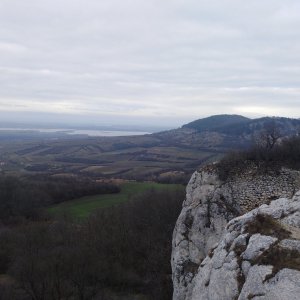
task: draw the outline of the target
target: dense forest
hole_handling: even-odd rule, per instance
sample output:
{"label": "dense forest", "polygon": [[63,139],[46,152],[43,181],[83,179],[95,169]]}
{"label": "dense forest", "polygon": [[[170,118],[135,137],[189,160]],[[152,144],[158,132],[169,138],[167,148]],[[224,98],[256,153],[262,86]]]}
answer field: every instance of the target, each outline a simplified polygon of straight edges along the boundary
{"label": "dense forest", "polygon": [[35,181],[3,177],[0,182],[1,199],[0,248],[0,293],[0,299],[7,300],[102,299],[170,299],[172,292],[170,261],[172,232],[184,198],[183,191],[166,190],[162,191],[150,190],[124,204],[97,211],[87,219],[79,222],[67,217],[53,218],[48,215],[43,208],[58,199],[68,199],[85,193],[118,192],[117,186],[96,185],[90,182],[71,179],[57,181],[42,179]]}

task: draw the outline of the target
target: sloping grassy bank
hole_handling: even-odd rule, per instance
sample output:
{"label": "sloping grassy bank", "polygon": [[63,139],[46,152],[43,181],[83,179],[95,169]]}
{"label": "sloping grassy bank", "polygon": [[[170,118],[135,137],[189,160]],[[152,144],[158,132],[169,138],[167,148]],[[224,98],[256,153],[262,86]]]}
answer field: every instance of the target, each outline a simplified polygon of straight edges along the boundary
{"label": "sloping grassy bank", "polygon": [[68,201],[63,202],[48,208],[48,212],[52,215],[57,216],[65,214],[69,215],[74,218],[83,219],[87,218],[91,213],[100,208],[110,207],[111,206],[126,202],[132,198],[132,197],[151,189],[158,190],[182,190],[185,188],[181,185],[177,184],[162,184],[151,182],[128,182],[122,184],[120,193],[116,194],[105,194],[89,196],[84,197]]}

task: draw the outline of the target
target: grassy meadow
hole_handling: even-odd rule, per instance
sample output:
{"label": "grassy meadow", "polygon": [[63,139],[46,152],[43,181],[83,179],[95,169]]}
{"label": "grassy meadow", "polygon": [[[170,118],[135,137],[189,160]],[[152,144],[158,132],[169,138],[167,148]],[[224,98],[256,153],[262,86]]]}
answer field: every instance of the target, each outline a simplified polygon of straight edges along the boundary
{"label": "grassy meadow", "polygon": [[127,201],[150,189],[161,190],[165,190],[169,189],[176,190],[176,189],[181,190],[185,188],[181,185],[177,184],[163,184],[151,182],[126,182],[121,185],[121,189],[120,193],[114,194],[105,194],[89,196],[63,202],[48,208],[48,212],[52,215],[59,216],[64,215],[70,216],[77,219],[84,219],[86,218],[97,209],[104,208],[119,204]]}

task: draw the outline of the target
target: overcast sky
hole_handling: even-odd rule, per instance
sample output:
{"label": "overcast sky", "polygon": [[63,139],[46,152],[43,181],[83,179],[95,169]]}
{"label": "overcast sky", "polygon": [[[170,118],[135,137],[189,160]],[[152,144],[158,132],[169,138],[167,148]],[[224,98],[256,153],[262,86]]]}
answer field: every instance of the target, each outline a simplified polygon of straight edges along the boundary
{"label": "overcast sky", "polygon": [[78,116],[81,120],[96,120],[115,124],[119,122],[167,124],[173,126],[202,117],[220,113],[239,114],[251,117],[274,115],[300,117],[300,0],[207,0],[5,0],[0,0],[0,118],[7,118],[39,116],[44,120],[56,116],[71,118]]}

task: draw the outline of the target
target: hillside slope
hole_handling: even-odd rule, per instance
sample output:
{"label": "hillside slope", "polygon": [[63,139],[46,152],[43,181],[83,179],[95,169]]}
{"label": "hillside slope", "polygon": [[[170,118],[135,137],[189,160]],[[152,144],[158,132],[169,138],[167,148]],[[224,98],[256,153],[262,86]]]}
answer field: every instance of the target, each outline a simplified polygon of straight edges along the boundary
{"label": "hillside slope", "polygon": [[218,160],[227,152],[233,149],[239,149],[249,147],[253,141],[253,137],[270,126],[275,126],[279,131],[281,136],[288,136],[299,132],[300,120],[284,118],[262,118],[252,120],[238,115],[219,115],[195,121],[177,129],[157,133],[138,136],[106,137],[93,137],[55,138],[51,136],[37,140],[21,140],[13,143],[5,140],[0,143],[0,153],[1,169],[6,172],[17,172],[21,170],[26,173],[81,174],[98,178],[108,177],[149,180],[157,179],[168,180],[174,180],[174,173],[177,177],[191,175],[193,171],[206,163]]}
{"label": "hillside slope", "polygon": [[183,125],[182,128],[188,128],[195,129],[198,131],[218,131],[225,127],[229,127],[235,125],[239,126],[245,123],[247,123],[251,121],[251,119],[238,115],[229,115],[225,114],[223,115],[216,115],[201,119],[196,120],[187,124]]}
{"label": "hillside slope", "polygon": [[299,132],[300,128],[300,120],[282,117],[265,117],[254,119],[245,118],[245,117],[237,115],[217,115],[197,120],[182,126],[182,128],[187,128],[196,130],[198,132],[202,132],[206,131],[215,132],[236,136],[244,135],[243,136],[255,134],[258,131],[272,127],[276,127],[282,135],[291,135]]}
{"label": "hillside slope", "polygon": [[185,125],[180,128],[154,134],[151,136],[161,139],[162,144],[172,144],[180,147],[201,149],[202,150],[206,149],[223,153],[229,150],[245,148],[249,147],[261,132],[274,130],[281,137],[285,137],[294,135],[300,133],[300,120],[278,117],[267,117],[256,119],[249,119],[242,116],[234,115],[217,115],[195,121]]}

